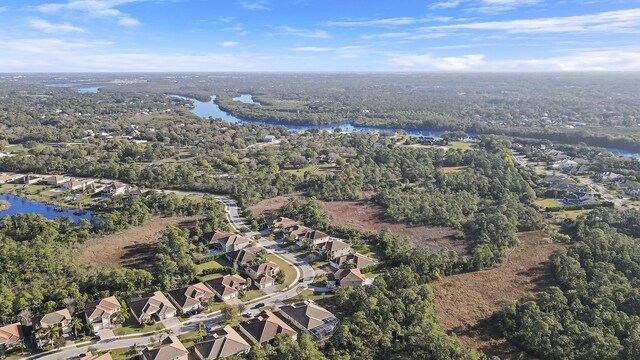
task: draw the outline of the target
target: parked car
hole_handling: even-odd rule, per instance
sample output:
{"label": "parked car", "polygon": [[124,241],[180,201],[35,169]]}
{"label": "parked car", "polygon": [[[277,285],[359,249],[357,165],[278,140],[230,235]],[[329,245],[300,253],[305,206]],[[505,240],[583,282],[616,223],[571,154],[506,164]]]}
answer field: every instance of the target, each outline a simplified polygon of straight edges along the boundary
{"label": "parked car", "polygon": [[255,309],[257,309],[265,306],[265,303],[259,303],[255,305],[252,307]]}

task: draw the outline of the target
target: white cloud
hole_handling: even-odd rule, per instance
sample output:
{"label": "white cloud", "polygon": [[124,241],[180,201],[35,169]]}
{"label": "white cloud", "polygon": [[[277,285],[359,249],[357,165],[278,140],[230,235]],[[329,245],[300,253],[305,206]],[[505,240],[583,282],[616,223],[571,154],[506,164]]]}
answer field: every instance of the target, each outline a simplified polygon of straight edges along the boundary
{"label": "white cloud", "polygon": [[324,47],[320,47],[307,46],[303,47],[298,47],[292,48],[293,51],[306,52],[327,52],[335,50],[334,48]]}
{"label": "white cloud", "polygon": [[331,35],[327,31],[323,30],[314,30],[300,29],[289,27],[281,27],[280,29],[282,33],[296,36],[312,38],[325,39],[331,38]]}
{"label": "white cloud", "polygon": [[504,69],[518,70],[520,69],[550,71],[640,71],[640,51],[612,50],[604,50],[602,51],[591,51],[577,52],[573,54],[564,56],[545,59],[537,59],[510,61],[503,61],[498,64]]}
{"label": "white cloud", "polygon": [[42,19],[36,18],[30,18],[27,22],[29,26],[35,29],[40,30],[47,33],[74,32],[85,32],[85,30],[67,23],[52,23]]}
{"label": "white cloud", "polygon": [[460,24],[425,27],[420,29],[424,31],[441,30],[475,30],[502,31],[510,33],[552,33],[575,32],[621,32],[636,31],[640,30],[640,9],[629,9],[616,11],[604,12],[596,14],[564,17],[543,18],[502,21],[479,22]]}
{"label": "white cloud", "polygon": [[484,55],[480,54],[472,54],[459,57],[435,57],[430,54],[402,54],[400,55],[395,55],[389,59],[388,64],[392,66],[420,70],[432,70],[455,71],[459,71],[472,70],[485,64]]}
{"label": "white cloud", "polygon": [[405,32],[394,32],[392,33],[384,33],[376,34],[362,35],[361,38],[365,40],[385,39],[396,38],[403,38],[407,37],[411,35],[411,33]]}
{"label": "white cloud", "polygon": [[470,10],[487,13],[496,13],[515,9],[524,6],[530,6],[539,4],[543,2],[543,0],[446,0],[444,1],[436,2],[429,5],[428,7],[432,9],[450,9],[458,7],[464,4],[468,6],[467,10]]}
{"label": "white cloud", "polygon": [[224,41],[219,43],[219,45],[223,47],[231,47],[238,46],[239,44],[239,42],[233,41]]}
{"label": "white cloud", "polygon": [[323,23],[324,26],[335,27],[395,27],[423,23],[441,21],[448,21],[453,19],[449,17],[432,17],[426,18],[404,17],[393,17],[395,18],[372,19],[345,21],[330,21]]}
{"label": "white cloud", "polygon": [[39,12],[52,14],[62,12],[78,13],[84,16],[95,18],[106,18],[111,17],[116,18],[119,24],[125,26],[135,26],[140,25],[140,22],[129,15],[122,12],[115,7],[130,3],[143,1],[147,0],[68,0],[68,3],[46,3],[35,7]]}
{"label": "white cloud", "polygon": [[8,7],[4,6],[0,6],[0,13],[2,13],[8,11]]}
{"label": "white cloud", "polygon": [[240,4],[244,9],[255,11],[264,10],[270,10],[268,2],[265,0],[258,0],[256,1],[241,1]]}

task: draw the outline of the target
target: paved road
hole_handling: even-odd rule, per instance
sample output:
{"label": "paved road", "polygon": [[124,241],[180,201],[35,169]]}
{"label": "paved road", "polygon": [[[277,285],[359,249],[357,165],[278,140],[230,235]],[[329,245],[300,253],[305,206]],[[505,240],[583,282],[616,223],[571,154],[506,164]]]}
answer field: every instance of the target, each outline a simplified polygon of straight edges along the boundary
{"label": "paved road", "polygon": [[[87,343],[70,345],[59,350],[42,356],[35,355],[24,359],[31,359],[36,358],[49,360],[73,358],[88,351],[90,347],[96,350],[110,350],[130,347],[134,345],[141,346],[148,345],[159,339],[168,328],[176,336],[195,331],[198,323],[203,321],[207,328],[215,327],[223,320],[219,311],[209,314],[200,314],[192,317],[187,321],[162,330],[155,334],[151,334],[127,336],[122,336],[109,339],[103,339],[96,343]],[[257,241],[257,245],[265,248],[267,252],[279,257],[285,261],[295,265],[296,277],[291,286],[283,291],[278,291],[247,303],[249,309],[256,303],[263,303],[267,306],[278,306],[283,304],[283,300],[291,298],[297,295],[299,290],[309,287],[315,276],[313,268],[301,258],[295,256],[279,247],[277,243],[261,236]],[[239,214],[239,208],[234,199],[223,196],[207,194],[214,197],[223,203],[230,223],[236,229],[248,229]],[[176,194],[202,196],[206,193],[168,190],[162,191]],[[244,233],[251,237],[260,234],[250,230]]]}

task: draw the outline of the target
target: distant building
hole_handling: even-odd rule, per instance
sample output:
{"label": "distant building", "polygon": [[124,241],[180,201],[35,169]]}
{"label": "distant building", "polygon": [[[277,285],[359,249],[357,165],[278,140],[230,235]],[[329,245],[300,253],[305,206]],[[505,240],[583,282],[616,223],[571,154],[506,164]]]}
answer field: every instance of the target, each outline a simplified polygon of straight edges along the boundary
{"label": "distant building", "polygon": [[266,137],[265,135],[264,142],[274,142],[276,141],[276,137],[273,135],[267,135]]}
{"label": "distant building", "polygon": [[281,315],[304,333],[308,333],[315,342],[323,342],[332,336],[336,329],[339,321],[331,312],[321,307],[311,300],[301,302],[287,305],[280,307],[279,314]]}

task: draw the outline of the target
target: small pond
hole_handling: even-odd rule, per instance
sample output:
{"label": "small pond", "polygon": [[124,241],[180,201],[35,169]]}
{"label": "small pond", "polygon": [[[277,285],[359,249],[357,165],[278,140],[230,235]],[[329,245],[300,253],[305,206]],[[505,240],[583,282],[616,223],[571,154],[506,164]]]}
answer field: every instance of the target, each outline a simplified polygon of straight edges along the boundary
{"label": "small pond", "polygon": [[8,202],[10,207],[4,211],[0,211],[0,217],[7,215],[13,215],[19,213],[34,213],[39,214],[46,218],[51,220],[67,216],[73,218],[76,222],[82,219],[92,220],[93,218],[90,211],[82,211],[71,209],[63,209],[47,204],[29,200],[21,197],[9,194],[0,194],[0,200]]}

